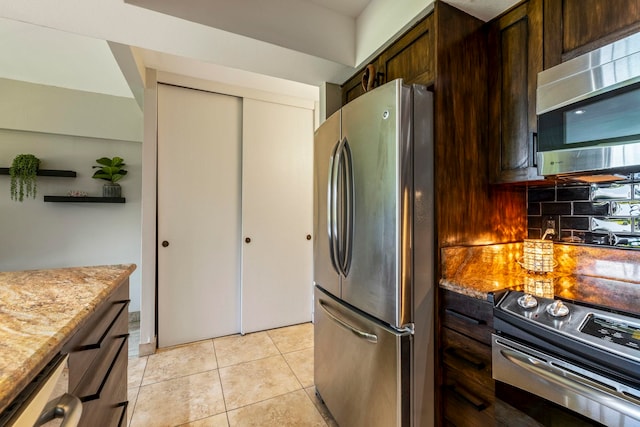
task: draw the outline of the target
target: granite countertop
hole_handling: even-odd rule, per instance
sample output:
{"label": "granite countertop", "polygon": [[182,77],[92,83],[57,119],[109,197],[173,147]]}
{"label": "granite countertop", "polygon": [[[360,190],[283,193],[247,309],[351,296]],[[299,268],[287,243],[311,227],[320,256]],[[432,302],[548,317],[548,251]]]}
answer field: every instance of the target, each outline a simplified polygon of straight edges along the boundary
{"label": "granite countertop", "polygon": [[136,268],[134,264],[8,272],[0,272],[0,412],[4,410],[20,392],[60,350],[67,340],[81,327],[100,304],[112,294],[115,290]]}
{"label": "granite countertop", "polygon": [[560,297],[569,300],[575,300],[608,307],[632,313],[640,313],[640,251],[558,244],[554,244],[554,258],[557,264],[552,273],[540,274],[530,273],[523,269],[518,262],[522,253],[522,243],[443,248],[442,253],[442,276],[439,287],[469,296],[489,301],[491,295],[506,290],[521,290],[549,298]]}

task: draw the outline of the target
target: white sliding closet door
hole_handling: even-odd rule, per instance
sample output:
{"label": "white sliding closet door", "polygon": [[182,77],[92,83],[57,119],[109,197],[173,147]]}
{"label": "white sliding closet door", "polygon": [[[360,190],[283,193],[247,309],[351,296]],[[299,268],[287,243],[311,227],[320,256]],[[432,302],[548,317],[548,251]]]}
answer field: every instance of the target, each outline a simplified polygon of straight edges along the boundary
{"label": "white sliding closet door", "polygon": [[241,235],[241,176],[242,100],[235,97],[159,84],[158,90],[158,338],[160,348],[239,332],[239,298]]}
{"label": "white sliding closet door", "polygon": [[313,181],[313,116],[311,110],[244,98],[243,105],[242,243],[242,276],[241,331],[245,333],[310,321],[312,301],[312,241],[306,238],[312,235],[313,225],[312,203]]}

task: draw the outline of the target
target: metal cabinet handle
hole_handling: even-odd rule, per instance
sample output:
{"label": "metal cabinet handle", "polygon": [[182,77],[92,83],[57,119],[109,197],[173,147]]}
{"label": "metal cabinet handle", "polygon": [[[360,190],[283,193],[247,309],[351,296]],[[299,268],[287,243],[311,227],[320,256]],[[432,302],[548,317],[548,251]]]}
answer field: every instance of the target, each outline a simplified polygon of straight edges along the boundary
{"label": "metal cabinet handle", "polygon": [[538,133],[536,132],[532,132],[531,135],[531,156],[529,160],[529,163],[531,167],[537,167],[537,163],[538,141]]}
{"label": "metal cabinet handle", "polygon": [[452,309],[445,309],[445,313],[452,315],[458,318],[474,324],[477,325],[483,325],[487,323],[483,320],[474,318],[465,314]]}
{"label": "metal cabinet handle", "polygon": [[169,242],[165,240],[165,241],[162,242],[162,246],[164,247],[168,247],[169,246]]}
{"label": "metal cabinet handle", "polygon": [[309,234],[306,235],[306,240],[311,240],[312,238],[313,237]]}
{"label": "metal cabinet handle", "polygon": [[378,338],[376,335],[365,332],[358,329],[350,325],[332,313],[328,310],[327,305],[324,301],[320,300],[319,302],[320,306],[327,315],[332,320],[347,330],[351,332],[360,338],[375,344],[378,342]]}
{"label": "metal cabinet handle", "polygon": [[51,401],[47,404],[33,427],[38,427],[56,418],[62,418],[61,427],[78,427],[82,413],[82,404],[79,398],[70,394],[66,393],[56,399]]}
{"label": "metal cabinet handle", "polygon": [[245,240],[246,243],[250,243],[251,242],[251,238],[250,237],[246,237]]}

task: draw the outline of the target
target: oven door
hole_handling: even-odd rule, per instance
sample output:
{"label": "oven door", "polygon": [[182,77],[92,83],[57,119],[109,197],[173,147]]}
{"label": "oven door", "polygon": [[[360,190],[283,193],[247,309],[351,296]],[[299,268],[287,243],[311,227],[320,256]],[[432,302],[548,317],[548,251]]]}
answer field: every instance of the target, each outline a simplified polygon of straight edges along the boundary
{"label": "oven door", "polygon": [[[16,407],[12,411],[11,419],[6,422],[7,427],[34,427],[47,426],[76,427],[79,423],[82,412],[82,404],[79,398],[67,393],[68,385],[68,376],[63,374],[67,365],[68,355],[57,355],[43,370],[16,400],[20,402],[13,402]],[[3,421],[0,416],[0,425],[6,425]]]}
{"label": "oven door", "polygon": [[[507,338],[493,334],[492,339],[492,357],[493,379],[518,388],[552,402],[590,419],[608,426],[618,427],[638,426],[640,422],[640,390],[633,388],[550,355],[530,348]],[[590,425],[583,422],[574,425]],[[575,418],[582,418],[578,414]]]}

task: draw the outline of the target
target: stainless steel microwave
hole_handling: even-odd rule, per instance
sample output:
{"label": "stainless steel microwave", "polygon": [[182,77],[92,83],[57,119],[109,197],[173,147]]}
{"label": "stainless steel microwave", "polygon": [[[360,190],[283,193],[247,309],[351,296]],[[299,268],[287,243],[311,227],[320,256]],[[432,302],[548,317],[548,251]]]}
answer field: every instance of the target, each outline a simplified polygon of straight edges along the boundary
{"label": "stainless steel microwave", "polygon": [[640,32],[632,35],[539,73],[537,91],[537,110],[538,120],[537,157],[538,173],[545,176],[607,172],[614,171],[640,171]]}

